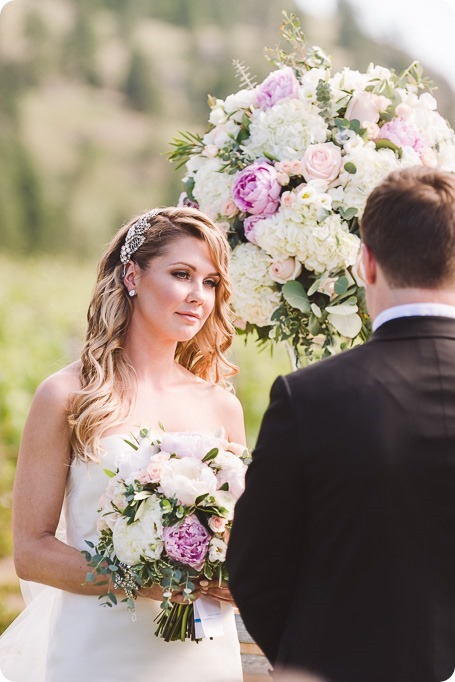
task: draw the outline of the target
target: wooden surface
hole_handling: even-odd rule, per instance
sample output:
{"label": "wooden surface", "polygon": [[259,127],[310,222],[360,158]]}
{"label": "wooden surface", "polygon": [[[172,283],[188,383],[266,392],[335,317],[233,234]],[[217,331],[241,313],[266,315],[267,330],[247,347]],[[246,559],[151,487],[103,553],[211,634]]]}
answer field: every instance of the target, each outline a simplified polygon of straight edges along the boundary
{"label": "wooden surface", "polygon": [[236,613],[236,625],[240,644],[242,663],[242,667],[244,675],[244,682],[271,682],[271,676],[267,673],[271,670],[271,665],[259,647],[250,636],[245,627],[240,615]]}

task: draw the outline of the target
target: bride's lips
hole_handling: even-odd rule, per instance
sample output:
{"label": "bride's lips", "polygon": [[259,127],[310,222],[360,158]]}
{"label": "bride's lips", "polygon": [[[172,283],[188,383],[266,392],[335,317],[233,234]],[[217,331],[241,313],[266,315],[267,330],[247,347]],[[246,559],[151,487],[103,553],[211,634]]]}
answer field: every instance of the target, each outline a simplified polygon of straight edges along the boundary
{"label": "bride's lips", "polygon": [[197,313],[187,312],[177,312],[178,315],[192,322],[199,321],[201,318]]}

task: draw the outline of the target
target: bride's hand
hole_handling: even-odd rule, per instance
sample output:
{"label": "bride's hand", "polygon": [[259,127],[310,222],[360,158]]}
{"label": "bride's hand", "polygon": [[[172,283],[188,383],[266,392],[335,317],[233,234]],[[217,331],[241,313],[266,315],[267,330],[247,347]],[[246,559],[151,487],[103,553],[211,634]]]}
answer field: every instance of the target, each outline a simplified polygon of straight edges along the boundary
{"label": "bride's hand", "polygon": [[234,600],[226,582],[221,582],[221,584],[216,580],[211,581],[203,579],[199,581],[200,592],[200,596],[204,596],[204,595],[212,597],[222,602],[231,604],[231,605],[235,606]]}
{"label": "bride's hand", "polygon": [[[163,592],[165,591],[160,585],[156,583],[150,587],[140,588],[137,592],[137,596],[152,599],[160,602],[160,603],[164,601]],[[172,596],[169,600],[173,603],[189,603],[188,598],[181,592],[176,592],[174,591]],[[201,596],[201,590],[196,590],[192,593],[192,597],[191,601],[193,601]]]}

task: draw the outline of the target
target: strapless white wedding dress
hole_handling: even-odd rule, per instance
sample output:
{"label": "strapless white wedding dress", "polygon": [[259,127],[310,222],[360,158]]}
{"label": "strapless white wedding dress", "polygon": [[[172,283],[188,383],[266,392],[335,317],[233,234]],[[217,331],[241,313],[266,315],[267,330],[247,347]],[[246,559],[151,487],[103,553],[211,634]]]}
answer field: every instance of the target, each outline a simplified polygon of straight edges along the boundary
{"label": "strapless white wedding dress", "polygon": [[[32,598],[27,607],[0,639],[0,670],[7,679],[15,682],[146,682],[243,682],[241,660],[233,607],[222,604],[223,635],[198,642],[167,642],[154,635],[156,627],[155,619],[160,609],[158,601],[137,598],[137,619],[133,622],[131,612],[122,604],[112,608],[102,607],[97,597],[73,594],[49,587],[26,583],[24,587]],[[70,467],[63,513],[66,529],[66,542],[77,549],[86,550],[85,540],[97,541],[96,523],[99,500],[109,481],[103,469],[115,469],[116,458],[127,448],[121,435],[113,435],[103,439],[105,454],[99,463],[84,463],[77,461]]]}

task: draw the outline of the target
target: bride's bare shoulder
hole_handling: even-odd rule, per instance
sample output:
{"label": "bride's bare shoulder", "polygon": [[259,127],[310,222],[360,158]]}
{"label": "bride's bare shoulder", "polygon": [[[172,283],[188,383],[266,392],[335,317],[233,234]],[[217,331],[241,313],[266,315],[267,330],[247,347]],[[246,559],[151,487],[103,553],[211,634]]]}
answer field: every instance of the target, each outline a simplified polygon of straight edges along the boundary
{"label": "bride's bare shoulder", "polygon": [[217,385],[211,385],[211,400],[218,418],[219,423],[223,426],[226,432],[228,439],[240,443],[245,443],[245,439],[244,418],[242,405],[237,397],[232,391]]}
{"label": "bride's bare shoulder", "polygon": [[35,396],[35,401],[47,403],[58,403],[65,406],[68,404],[71,395],[81,388],[80,377],[80,369],[81,365],[80,361],[76,361],[58,371],[44,379],[38,387]]}

